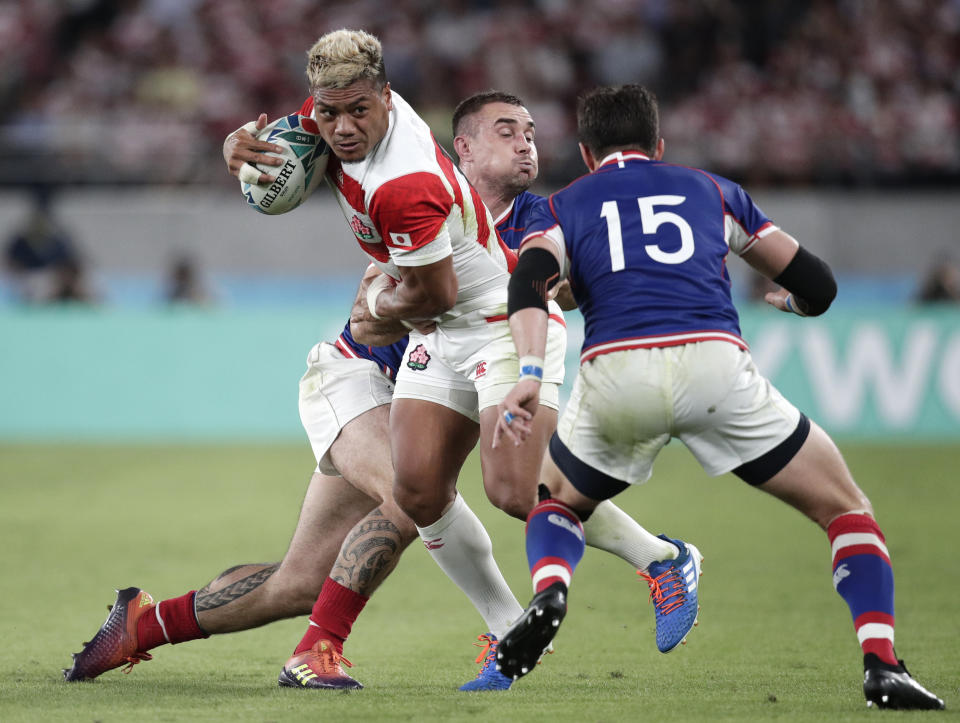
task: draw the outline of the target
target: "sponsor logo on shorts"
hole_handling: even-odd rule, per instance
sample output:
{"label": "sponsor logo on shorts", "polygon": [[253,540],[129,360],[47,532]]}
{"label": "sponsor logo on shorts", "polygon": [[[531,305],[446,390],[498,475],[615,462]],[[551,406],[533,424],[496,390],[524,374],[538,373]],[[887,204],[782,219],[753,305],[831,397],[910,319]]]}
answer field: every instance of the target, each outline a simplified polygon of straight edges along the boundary
{"label": "sponsor logo on shorts", "polygon": [[421,371],[426,369],[431,357],[425,348],[423,344],[418,344],[410,354],[406,365],[411,369]]}
{"label": "sponsor logo on shorts", "polygon": [[564,516],[554,513],[550,513],[547,517],[548,522],[563,528],[575,535],[578,539],[582,540],[583,538],[581,531],[574,523]]}
{"label": "sponsor logo on shorts", "polygon": [[487,371],[487,365],[486,361],[481,361],[477,363],[475,373],[475,377],[479,379],[485,375]]}
{"label": "sponsor logo on shorts", "polygon": [[365,240],[369,240],[374,237],[373,230],[368,226],[355,214],[350,221],[350,227],[358,238]]}
{"label": "sponsor logo on shorts", "polygon": [[431,550],[438,549],[443,547],[444,543],[442,538],[436,538],[429,540],[424,540],[423,542],[427,550]]}

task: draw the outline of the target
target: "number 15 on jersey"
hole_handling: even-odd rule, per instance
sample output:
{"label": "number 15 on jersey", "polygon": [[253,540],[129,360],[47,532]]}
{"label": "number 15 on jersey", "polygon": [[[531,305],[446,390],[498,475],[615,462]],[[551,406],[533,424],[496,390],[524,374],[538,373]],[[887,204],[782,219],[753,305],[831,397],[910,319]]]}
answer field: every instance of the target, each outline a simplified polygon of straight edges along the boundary
{"label": "number 15 on jersey", "polygon": [[[682,216],[670,210],[658,210],[658,207],[669,206],[673,207],[682,205],[687,197],[676,195],[656,195],[636,198],[639,208],[642,234],[646,236],[654,236],[661,225],[668,224],[676,226],[679,231],[681,243],[678,249],[671,251],[665,251],[656,243],[644,244],[644,251],[656,262],[667,264],[679,264],[691,258],[694,252],[694,238],[692,228]],[[611,270],[615,272],[625,269],[622,228],[619,209],[615,200],[602,203],[600,216],[606,221],[611,261]]]}

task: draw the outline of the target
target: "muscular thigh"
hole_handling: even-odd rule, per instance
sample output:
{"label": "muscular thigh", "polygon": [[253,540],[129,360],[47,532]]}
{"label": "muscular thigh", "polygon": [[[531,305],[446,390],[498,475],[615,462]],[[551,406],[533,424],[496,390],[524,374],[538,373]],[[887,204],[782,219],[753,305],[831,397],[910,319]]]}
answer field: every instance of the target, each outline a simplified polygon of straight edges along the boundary
{"label": "muscular thigh", "polygon": [[331,456],[332,448],[344,429],[354,420],[377,408],[390,403],[393,392],[393,383],[373,361],[345,357],[331,344],[323,342],[311,348],[307,361],[307,370],[299,383],[299,406],[301,419],[318,463],[318,470],[323,474],[334,475],[343,473]]}
{"label": "muscular thigh", "polygon": [[282,564],[285,573],[310,575],[312,579],[321,581],[329,573],[344,538],[353,527],[377,506],[377,501],[352,485],[343,477],[325,475],[315,472],[312,477],[302,505],[296,528],[287,553]]}
{"label": "muscular thigh", "polygon": [[785,467],[758,488],[771,494],[794,507],[825,529],[833,519],[842,514],[853,511],[873,512],[870,502],[856,484],[835,444],[817,424],[811,422],[810,433],[798,452]]}
{"label": "muscular thigh", "polygon": [[342,429],[330,448],[328,456],[345,481],[357,490],[365,494],[378,504],[391,500],[394,475],[392,460],[389,423],[390,405],[381,405],[365,412],[348,422]]}
{"label": "muscular thigh", "polygon": [[536,502],[541,463],[551,436],[556,429],[557,419],[557,409],[541,403],[534,417],[532,433],[520,446],[503,441],[494,449],[491,444],[498,414],[498,407],[488,407],[481,412],[481,458],[484,488],[488,498],[496,507],[519,519],[524,519]]}
{"label": "muscular thigh", "polygon": [[440,404],[417,399],[403,398],[394,401],[391,410],[391,437],[395,472],[394,495],[403,510],[421,526],[430,524],[440,517],[455,495],[457,479],[468,454],[475,445],[478,437],[478,425],[467,417]]}

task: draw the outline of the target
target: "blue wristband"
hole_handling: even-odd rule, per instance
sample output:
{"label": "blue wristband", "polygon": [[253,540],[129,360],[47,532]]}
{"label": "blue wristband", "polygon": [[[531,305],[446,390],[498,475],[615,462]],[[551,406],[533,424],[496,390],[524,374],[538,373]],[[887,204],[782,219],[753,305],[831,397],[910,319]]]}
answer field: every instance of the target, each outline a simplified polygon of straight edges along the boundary
{"label": "blue wristband", "polygon": [[542,358],[530,355],[519,358],[519,380],[530,378],[542,381],[543,377],[543,366],[544,362]]}
{"label": "blue wristband", "polygon": [[794,302],[793,295],[789,294],[785,297],[784,301],[786,308],[791,312],[799,316],[807,316],[802,312],[801,312]]}

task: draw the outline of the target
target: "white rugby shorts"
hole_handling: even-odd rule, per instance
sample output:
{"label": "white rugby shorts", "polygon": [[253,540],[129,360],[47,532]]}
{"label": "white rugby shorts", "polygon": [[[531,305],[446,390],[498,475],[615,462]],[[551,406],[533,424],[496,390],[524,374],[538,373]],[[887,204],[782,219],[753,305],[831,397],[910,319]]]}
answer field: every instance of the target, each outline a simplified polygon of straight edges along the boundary
{"label": "white rugby shorts", "polygon": [[568,403],[559,420],[557,433],[561,441],[581,461],[617,479],[633,484],[645,482],[651,476],[654,459],[671,437],[680,438],[711,477],[726,473],[767,453],[789,437],[798,425],[800,414],[758,371],[748,352],[729,342],[706,341],[685,345],[627,350],[600,355],[581,366]]}
{"label": "white rugby shorts", "polygon": [[377,363],[366,359],[345,357],[332,343],[320,342],[311,349],[307,358],[307,370],[299,382],[299,408],[301,420],[318,463],[317,470],[326,475],[340,476],[329,457],[330,449],[343,427],[349,422],[367,411],[391,402],[394,384]]}
{"label": "white rugby shorts", "polygon": [[[446,322],[429,335],[412,332],[396,381],[394,397],[426,400],[441,404],[479,423],[480,410],[498,404],[515,385],[519,375],[519,362],[504,308],[471,312],[451,322]],[[559,409],[559,388],[563,381],[567,338],[565,325],[558,307],[554,303],[548,324],[547,346],[540,404],[555,409]]]}

